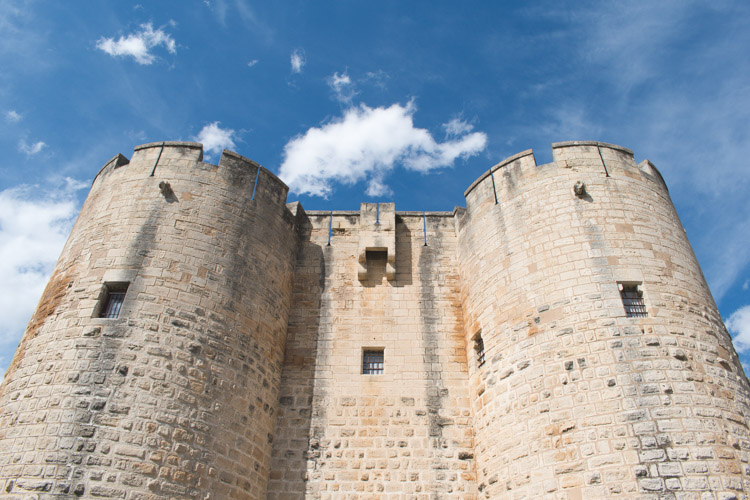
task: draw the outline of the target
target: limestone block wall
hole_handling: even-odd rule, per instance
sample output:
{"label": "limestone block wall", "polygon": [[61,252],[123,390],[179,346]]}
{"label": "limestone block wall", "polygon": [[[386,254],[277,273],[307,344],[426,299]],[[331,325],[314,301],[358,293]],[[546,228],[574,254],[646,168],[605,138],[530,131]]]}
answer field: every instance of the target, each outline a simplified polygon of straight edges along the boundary
{"label": "limestone block wall", "polygon": [[[202,146],[194,143],[154,143],[137,147],[130,161],[119,154],[104,166],[97,178],[0,389],[0,486],[6,498],[97,497],[137,499],[178,498],[262,498],[268,477],[297,242],[297,217],[284,205],[287,188],[269,172],[237,154],[224,152],[218,166],[202,162]],[[118,319],[97,318],[107,283],[130,283]]]}
{"label": "limestone block wall", "polygon": [[[748,383],[660,175],[647,160],[638,166],[629,150],[608,144],[583,142],[553,144],[554,163],[536,166],[531,150],[514,156],[493,168],[466,191],[467,208],[457,216],[458,248],[474,417],[478,490],[484,498],[742,498],[748,491]],[[617,284],[640,284],[648,316],[626,317]],[[481,366],[471,348],[481,336],[487,361]],[[574,185],[579,181],[586,185],[577,195]]]}
{"label": "limestone block wall", "polygon": [[[225,150],[217,166],[203,162],[200,144],[169,142],[137,146],[131,160],[117,154],[100,172],[0,388],[0,492],[9,499],[97,497],[135,499],[189,498],[318,499],[549,498],[736,499],[750,497],[750,388],[661,177],[650,161],[637,165],[628,149],[592,141],[553,144],[553,163],[538,166],[530,149],[495,165],[466,190],[467,208],[435,213],[396,212],[393,204],[363,204],[359,212],[304,212],[298,203],[286,204],[287,186],[251,160]],[[628,317],[619,288],[639,287],[647,315]],[[108,292],[127,289],[118,318],[98,317]],[[364,351],[383,358],[382,373],[363,373]]]}
{"label": "limestone block wall", "polygon": [[[358,280],[360,212],[308,212],[309,220],[298,255],[268,495],[269,499],[316,498],[328,499],[381,498],[475,498],[474,445],[456,254],[456,238],[452,213],[396,213],[396,279],[387,279],[386,253],[369,255],[365,280]],[[361,373],[364,349],[383,349],[384,373],[371,375]]]}

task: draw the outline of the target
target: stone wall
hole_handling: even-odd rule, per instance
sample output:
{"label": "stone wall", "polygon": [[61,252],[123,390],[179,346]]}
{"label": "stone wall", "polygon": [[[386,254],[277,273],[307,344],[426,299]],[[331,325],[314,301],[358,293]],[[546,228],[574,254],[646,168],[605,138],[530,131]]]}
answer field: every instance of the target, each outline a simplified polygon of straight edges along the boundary
{"label": "stone wall", "polygon": [[[395,279],[387,280],[387,256],[383,253],[368,256],[365,279],[359,281],[360,212],[311,212],[309,239],[303,242],[298,259],[282,385],[269,498],[475,498],[472,425],[456,258],[456,237],[451,214],[397,213],[395,220]],[[384,350],[384,374],[362,374],[363,350],[370,348]]]}
{"label": "stone wall", "polygon": [[[553,163],[538,166],[530,150],[506,159],[476,180],[466,192],[467,207],[439,213],[396,212],[393,203],[365,204],[353,212],[304,212],[297,202],[285,206],[287,186],[254,162],[225,150],[217,166],[202,162],[202,147],[193,143],[153,143],[137,147],[131,161],[117,154],[100,172],[0,389],[0,487],[8,498],[213,498],[326,499],[549,498],[738,499],[750,492],[748,412],[750,388],[658,170],[648,160],[636,165],[631,151],[601,142],[553,144]],[[119,318],[99,318],[106,294],[129,283]],[[620,287],[641,293],[647,315],[631,318],[624,309]],[[383,373],[363,373],[363,352],[383,353]]]}
{"label": "stone wall", "polygon": [[[137,147],[130,162],[119,154],[100,171],[0,390],[0,474],[3,491],[11,498],[88,496],[132,499],[190,497],[211,493],[214,498],[262,498],[268,476],[296,246],[295,217],[284,205],[287,187],[258,165],[233,153],[224,153],[218,166],[202,163],[201,145],[188,143],[156,143]],[[130,283],[118,319],[97,318],[107,283]]]}
{"label": "stone wall", "polygon": [[[460,267],[464,289],[467,343],[478,334],[484,339],[487,364],[469,363],[473,393],[479,490],[488,498],[607,498],[611,497],[696,498],[710,490],[709,498],[732,498],[746,487],[748,384],[661,177],[648,161],[636,166],[630,150],[600,143],[561,143],[553,146],[555,163],[537,166],[530,150],[496,166],[467,191],[467,208],[458,221]],[[626,317],[617,284],[641,285],[648,317]],[[577,194],[575,185],[581,181],[586,188]]]}

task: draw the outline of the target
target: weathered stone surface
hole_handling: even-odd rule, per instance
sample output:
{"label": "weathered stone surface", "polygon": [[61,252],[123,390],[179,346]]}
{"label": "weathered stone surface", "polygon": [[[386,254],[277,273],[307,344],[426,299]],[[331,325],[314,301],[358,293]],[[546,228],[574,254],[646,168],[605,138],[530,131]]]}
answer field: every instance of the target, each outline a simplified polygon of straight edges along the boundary
{"label": "weathered stone surface", "polygon": [[[631,151],[601,142],[553,144],[553,164],[537,165],[530,150],[497,164],[466,191],[467,208],[437,213],[397,212],[392,204],[363,204],[358,212],[304,212],[298,203],[285,205],[287,187],[257,163],[225,151],[218,165],[203,164],[200,144],[154,143],[137,147],[130,162],[119,154],[101,170],[0,389],[0,486],[8,498],[244,498],[249,499],[348,498],[745,498],[748,494],[750,388],[660,176],[649,161],[636,165]],[[105,292],[129,283],[119,318],[98,318]],[[646,316],[628,317],[619,288],[636,285],[643,293]],[[363,374],[363,351],[383,352],[383,373]]]}

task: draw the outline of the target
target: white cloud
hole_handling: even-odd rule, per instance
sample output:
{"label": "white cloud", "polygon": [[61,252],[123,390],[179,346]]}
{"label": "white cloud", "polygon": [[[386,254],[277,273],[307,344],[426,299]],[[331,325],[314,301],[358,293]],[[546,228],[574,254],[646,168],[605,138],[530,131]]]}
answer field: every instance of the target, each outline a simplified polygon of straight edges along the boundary
{"label": "white cloud", "polygon": [[23,138],[19,143],[19,150],[28,156],[32,156],[38,154],[45,146],[46,148],[46,143],[42,141],[38,141],[32,144],[28,144]]}
{"label": "white cloud", "polygon": [[388,186],[384,184],[384,180],[382,175],[376,173],[369,181],[365,194],[371,197],[383,197],[390,196],[394,193]]}
{"label": "white cloud", "polygon": [[254,59],[250,61],[249,60],[248,65],[247,63],[248,67],[252,67],[256,65],[259,62],[258,59]]}
{"label": "white cloud", "polygon": [[457,136],[465,134],[473,130],[473,125],[465,121],[458,118],[455,118],[442,125],[446,132],[446,136]]}
{"label": "white cloud", "polygon": [[747,291],[750,286],[750,280],[746,280],[743,284],[742,286],[742,290]]}
{"label": "white cloud", "polygon": [[68,235],[79,209],[75,194],[84,185],[69,178],[46,190],[38,186],[21,186],[0,191],[0,274],[3,278],[0,282],[0,316],[4,319],[0,324],[0,342],[8,342],[19,339],[39,299]]}
{"label": "white cloud", "polygon": [[296,49],[291,53],[290,59],[291,69],[293,73],[301,73],[303,68],[306,63],[304,52],[300,49]]}
{"label": "white cloud", "polygon": [[[580,44],[570,47],[577,56],[577,71],[554,77],[562,79],[553,86],[539,91],[557,104],[535,121],[543,141],[593,138],[624,145],[633,150],[639,160],[647,157],[655,163],[665,177],[713,294],[720,305],[724,296],[745,278],[750,265],[750,206],[746,201],[750,183],[750,169],[746,168],[746,152],[750,146],[750,101],[747,97],[750,78],[750,60],[744,55],[750,40],[750,32],[746,28],[750,5],[746,2],[707,2],[666,0],[658,2],[617,3],[607,2],[593,3],[579,13],[563,8],[534,8],[533,16],[549,16],[564,26],[557,35]],[[570,85],[575,85],[578,97],[560,97]],[[607,110],[602,112],[601,102],[607,102]]]}
{"label": "white cloud", "polygon": [[386,82],[390,77],[384,70],[379,70],[374,72],[367,72],[362,80],[382,89],[386,87]]}
{"label": "white cloud", "polygon": [[273,37],[273,31],[270,27],[269,23],[259,17],[248,1],[244,0],[214,0],[212,1],[204,0],[204,4],[213,12],[217,20],[222,26],[226,26],[228,17],[233,22],[238,20],[245,24],[248,31],[254,36],[262,38],[267,42],[271,41]]}
{"label": "white cloud", "polygon": [[14,110],[10,110],[5,113],[5,115],[6,121],[16,123],[14,122],[19,122],[22,118],[22,116]]}
{"label": "white cloud", "polygon": [[457,158],[464,158],[477,154],[485,148],[487,140],[486,134],[479,132],[461,135],[439,144],[427,130],[414,127],[412,116],[416,110],[412,102],[404,106],[395,103],[389,107],[370,108],[365,105],[349,108],[343,116],[319,127],[314,127],[288,142],[284,149],[284,160],[280,170],[280,176],[294,192],[325,197],[333,191],[333,183],[354,184],[365,179],[368,183],[367,194],[380,195],[390,192],[384,181],[385,175],[398,164],[408,169],[425,173],[437,168],[451,166]]}
{"label": "white cloud", "polygon": [[728,329],[733,338],[733,341],[737,351],[741,353],[747,351],[750,347],[750,305],[746,305],[733,312],[725,322]]}
{"label": "white cloud", "polygon": [[326,79],[327,83],[332,90],[337,101],[344,103],[350,103],[355,95],[357,94],[355,86],[349,75],[345,72],[340,75],[336,72]]}
{"label": "white cloud", "polygon": [[134,58],[138,64],[149,65],[153,63],[156,58],[151,52],[151,49],[163,45],[169,53],[176,54],[176,43],[172,37],[161,29],[154,30],[151,23],[141,24],[139,31],[130,34],[125,37],[121,36],[117,39],[103,37],[98,40],[96,46],[99,49],[112,56],[130,56]]}
{"label": "white cloud", "polygon": [[205,153],[219,153],[224,149],[234,150],[236,147],[234,141],[236,134],[233,129],[224,129],[219,126],[219,122],[218,121],[205,125],[194,139],[194,140],[203,144]]}

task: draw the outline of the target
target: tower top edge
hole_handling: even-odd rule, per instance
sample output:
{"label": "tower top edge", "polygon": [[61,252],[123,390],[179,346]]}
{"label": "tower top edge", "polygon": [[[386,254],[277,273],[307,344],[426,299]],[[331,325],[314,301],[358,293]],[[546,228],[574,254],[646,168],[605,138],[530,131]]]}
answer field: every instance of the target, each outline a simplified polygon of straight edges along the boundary
{"label": "tower top edge", "polygon": [[563,142],[557,142],[552,144],[552,149],[564,148],[564,147],[587,146],[605,147],[605,148],[617,150],[624,152],[630,155],[634,155],[633,151],[627,148],[614,144],[596,141],[565,141]]}
{"label": "tower top edge", "polygon": [[480,183],[493,172],[512,162],[524,157],[531,155],[533,160],[533,149],[528,149],[519,153],[518,153],[506,158],[493,166],[481,175],[465,190],[464,195],[465,197]]}
{"label": "tower top edge", "polygon": [[[509,164],[526,157],[531,156],[530,161],[536,166],[536,162],[532,148],[521,152],[508,157],[499,162],[483,173],[465,190],[464,197],[467,197],[472,190],[493,173]],[[611,149],[622,152],[630,156],[634,155],[633,151],[627,148],[617,145],[604,142],[594,141],[565,141],[552,143],[552,150],[570,147],[595,147]]]}
{"label": "tower top edge", "polygon": [[[134,153],[153,148],[183,148],[187,150],[193,150],[192,156],[196,156],[195,150],[199,151],[195,161],[219,167],[233,165],[242,165],[252,168],[257,169],[263,173],[262,177],[267,178],[279,186],[286,192],[289,188],[285,182],[279,178],[276,174],[252,159],[248,158],[230,150],[224,149],[217,163],[203,162],[203,156],[204,146],[202,143],[185,141],[157,141],[138,145],[133,148]],[[104,173],[108,172],[116,168],[129,164],[130,160],[123,155],[119,153],[104,163],[94,178],[94,183]]]}
{"label": "tower top edge", "polygon": [[199,149],[203,150],[203,144],[194,142],[178,141],[162,141],[158,142],[154,142],[138,145],[134,147],[134,151],[139,151],[139,150],[157,147],[181,147]]}

